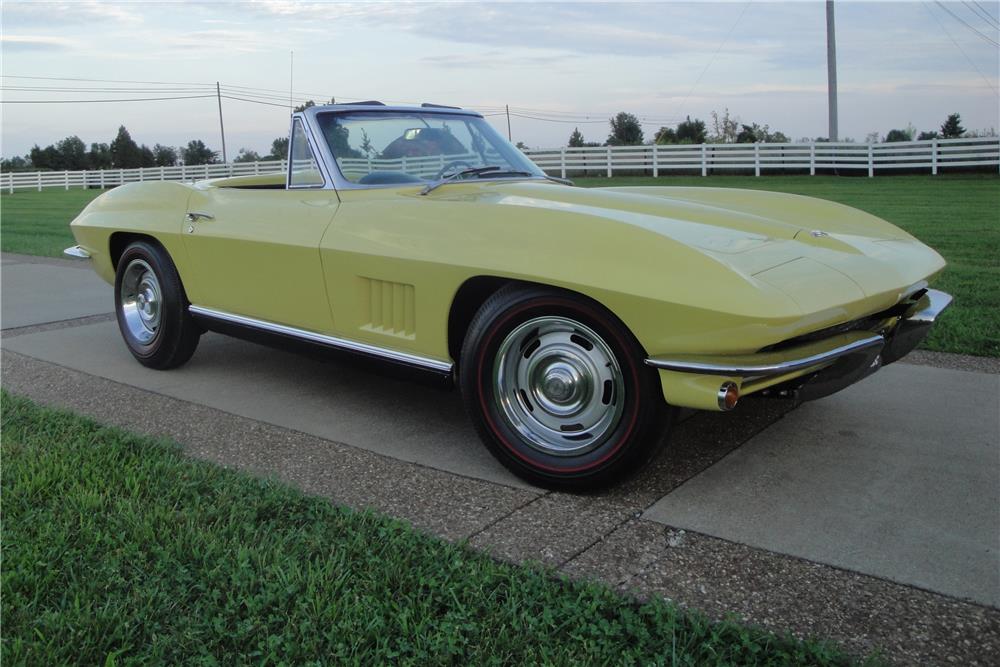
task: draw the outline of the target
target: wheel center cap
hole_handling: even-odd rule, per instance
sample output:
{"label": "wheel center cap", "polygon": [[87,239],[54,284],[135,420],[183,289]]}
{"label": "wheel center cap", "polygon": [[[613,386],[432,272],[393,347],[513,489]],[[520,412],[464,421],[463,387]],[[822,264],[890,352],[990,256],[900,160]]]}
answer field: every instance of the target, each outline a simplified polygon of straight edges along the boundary
{"label": "wheel center cap", "polygon": [[546,398],[555,403],[565,404],[576,398],[580,388],[581,380],[579,372],[569,364],[562,362],[557,362],[546,369],[543,375],[540,389]]}

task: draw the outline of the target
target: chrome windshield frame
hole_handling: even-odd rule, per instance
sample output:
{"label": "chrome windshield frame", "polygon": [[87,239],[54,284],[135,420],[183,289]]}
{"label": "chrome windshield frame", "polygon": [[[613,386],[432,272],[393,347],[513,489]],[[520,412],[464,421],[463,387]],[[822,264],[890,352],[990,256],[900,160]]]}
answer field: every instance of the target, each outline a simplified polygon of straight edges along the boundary
{"label": "chrome windshield frame", "polygon": [[[394,112],[452,116],[461,115],[477,118],[484,118],[480,113],[465,109],[441,107],[422,107],[365,105],[327,105],[310,107],[293,115],[293,118],[302,118],[314,150],[318,148],[317,156],[324,164],[325,171],[330,177],[326,186],[338,190],[363,190],[411,188],[426,185],[415,183],[362,184],[348,180],[343,174],[327,142],[322,139],[317,116],[321,114],[332,113],[352,114],[368,112],[379,113],[390,113]],[[513,177],[478,178],[476,182],[488,182],[524,180],[539,181],[549,181],[548,177],[541,175],[533,176]],[[530,158],[524,157],[531,162]]]}

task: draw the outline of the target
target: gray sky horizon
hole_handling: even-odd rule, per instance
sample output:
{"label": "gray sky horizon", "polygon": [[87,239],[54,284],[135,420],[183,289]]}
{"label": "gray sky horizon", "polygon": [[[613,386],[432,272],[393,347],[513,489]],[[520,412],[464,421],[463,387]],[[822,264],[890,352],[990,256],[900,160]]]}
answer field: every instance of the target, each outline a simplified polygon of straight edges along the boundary
{"label": "gray sky horizon", "polygon": [[[229,159],[242,147],[266,154],[273,139],[287,133],[291,50],[294,54],[293,102],[372,99],[395,103],[435,102],[478,109],[505,134],[504,105],[510,105],[512,138],[536,149],[563,146],[576,126],[589,142],[607,139],[609,117],[620,110],[639,116],[648,141],[659,126],[674,126],[688,115],[710,123],[712,110],[780,130],[792,139],[827,136],[825,10],[824,2],[489,2],[388,2],[342,3],[276,0],[249,2],[80,2],[4,2],[2,8],[2,125],[0,153],[7,158],[76,134],[87,143],[109,142],[124,124],[138,143],[179,146],[196,137],[221,150],[215,82],[221,82]],[[959,112],[968,131],[1000,127],[999,2],[838,2],[836,7],[841,136],[862,141],[868,133],[912,126],[918,131],[937,130],[949,113]],[[159,98],[154,101],[82,103],[73,100]]]}

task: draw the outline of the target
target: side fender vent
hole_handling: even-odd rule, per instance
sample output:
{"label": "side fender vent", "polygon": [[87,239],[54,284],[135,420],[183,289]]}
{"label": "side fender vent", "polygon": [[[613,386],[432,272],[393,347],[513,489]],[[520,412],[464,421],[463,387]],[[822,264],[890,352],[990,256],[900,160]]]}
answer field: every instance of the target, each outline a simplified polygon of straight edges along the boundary
{"label": "side fender vent", "polygon": [[386,281],[363,277],[363,304],[367,304],[366,323],[361,328],[368,331],[413,340],[416,336],[415,307],[415,290],[413,285]]}

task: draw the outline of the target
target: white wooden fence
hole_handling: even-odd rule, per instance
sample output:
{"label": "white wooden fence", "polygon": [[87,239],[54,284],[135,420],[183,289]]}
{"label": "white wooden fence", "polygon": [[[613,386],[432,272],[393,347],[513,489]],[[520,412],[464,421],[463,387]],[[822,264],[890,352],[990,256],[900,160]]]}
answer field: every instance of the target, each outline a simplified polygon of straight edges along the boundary
{"label": "white wooden fence", "polygon": [[880,171],[900,169],[925,169],[936,175],[940,169],[986,166],[1000,167],[1000,137],[867,144],[847,143],[786,143],[663,145],[569,148],[528,151],[528,155],[543,170],[565,177],[583,172],[600,173],[610,177],[617,171],[645,171],[656,177],[670,172],[685,171],[706,176],[714,172],[752,171],[758,177],[765,171],[788,170],[800,171],[815,175],[817,170],[864,171],[871,177]]}
{"label": "white wooden fence", "polygon": [[[586,173],[612,176],[617,172],[644,172],[659,176],[680,171],[706,176],[713,173],[752,172],[758,176],[767,171],[802,171],[814,175],[818,171],[866,171],[869,177],[899,169],[919,169],[936,175],[941,170],[975,167],[1000,167],[1000,137],[867,144],[847,143],[826,143],[655,145],[542,149],[530,149],[525,152],[537,165],[548,173],[565,177]],[[244,175],[282,172],[287,168],[284,161],[187,166],[56,172],[14,172],[0,174],[0,191],[57,187],[105,188],[138,181],[188,181]],[[444,158],[436,156],[431,158],[410,158],[390,161],[359,159],[349,160],[355,169],[394,168],[431,176],[444,164]]]}

